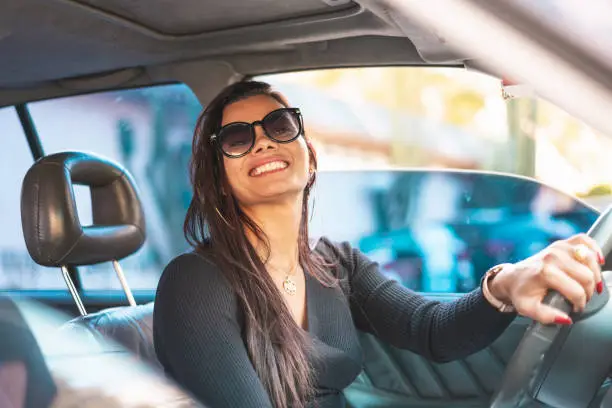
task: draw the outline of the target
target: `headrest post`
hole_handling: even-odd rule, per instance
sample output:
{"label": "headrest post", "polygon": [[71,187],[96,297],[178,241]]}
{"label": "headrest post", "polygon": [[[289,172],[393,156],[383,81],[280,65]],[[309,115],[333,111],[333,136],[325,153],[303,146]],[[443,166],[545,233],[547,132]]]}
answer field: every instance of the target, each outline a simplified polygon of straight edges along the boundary
{"label": "headrest post", "polygon": [[130,305],[131,306],[136,306],[136,303],[130,288],[128,284],[122,269],[118,261],[113,259],[112,263],[122,287]]}
{"label": "headrest post", "polygon": [[76,304],[81,316],[86,316],[87,314],[86,310],[83,303],[73,282],[71,278],[68,270],[65,266],[61,266],[61,269],[64,280],[70,292],[72,297]]}

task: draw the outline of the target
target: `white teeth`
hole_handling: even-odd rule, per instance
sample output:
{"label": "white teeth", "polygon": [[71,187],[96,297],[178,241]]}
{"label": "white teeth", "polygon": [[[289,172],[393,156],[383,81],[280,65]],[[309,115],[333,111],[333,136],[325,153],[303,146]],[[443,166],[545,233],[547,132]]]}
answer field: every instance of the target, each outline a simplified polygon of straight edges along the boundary
{"label": "white teeth", "polygon": [[255,168],[251,171],[251,175],[256,176],[260,175],[264,173],[272,171],[286,168],[289,165],[285,162],[281,161],[273,161],[257,167]]}

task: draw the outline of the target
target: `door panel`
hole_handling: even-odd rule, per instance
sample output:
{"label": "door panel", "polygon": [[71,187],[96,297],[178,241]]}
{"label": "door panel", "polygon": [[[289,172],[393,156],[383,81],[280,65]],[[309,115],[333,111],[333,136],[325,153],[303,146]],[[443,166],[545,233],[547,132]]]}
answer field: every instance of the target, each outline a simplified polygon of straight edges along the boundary
{"label": "door panel", "polygon": [[529,323],[527,319],[517,318],[497,341],[489,347],[462,360],[443,364],[433,363],[418,355],[383,343],[370,334],[360,333],[365,359],[364,371],[346,392],[347,398],[352,406],[357,407],[448,407],[452,400],[452,407],[485,407],[500,382],[506,365]]}
{"label": "door panel", "polygon": [[[489,407],[490,400],[501,381],[507,364],[531,320],[518,317],[492,345],[462,360],[441,364],[433,363],[414,353],[393,347],[379,341],[370,334],[360,333],[365,359],[364,370],[356,380],[345,392],[350,408],[418,408],[451,407],[456,408]],[[600,392],[591,404],[592,408],[599,407],[602,399],[610,386],[610,379],[602,385]],[[542,404],[537,403],[532,407],[547,407]]]}

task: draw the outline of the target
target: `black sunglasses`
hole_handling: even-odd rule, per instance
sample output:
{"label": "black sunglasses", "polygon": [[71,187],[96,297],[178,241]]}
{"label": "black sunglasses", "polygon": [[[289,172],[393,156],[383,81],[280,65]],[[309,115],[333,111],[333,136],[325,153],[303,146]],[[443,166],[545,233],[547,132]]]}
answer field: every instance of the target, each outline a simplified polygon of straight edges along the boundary
{"label": "black sunglasses", "polygon": [[254,148],[256,137],[255,130],[255,126],[261,125],[265,135],[270,139],[278,143],[290,143],[299,137],[302,133],[303,129],[303,125],[301,113],[298,108],[280,108],[269,113],[261,120],[250,123],[242,122],[232,122],[220,128],[216,135],[211,136],[210,142],[217,142],[218,147],[224,155],[230,158],[239,158],[249,153]]}

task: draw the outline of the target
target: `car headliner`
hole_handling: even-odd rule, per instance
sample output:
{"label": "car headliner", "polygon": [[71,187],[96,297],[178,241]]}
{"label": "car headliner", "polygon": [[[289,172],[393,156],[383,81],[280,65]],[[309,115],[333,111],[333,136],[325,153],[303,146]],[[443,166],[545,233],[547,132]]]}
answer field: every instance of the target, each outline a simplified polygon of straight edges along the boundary
{"label": "car headliner", "polygon": [[415,26],[378,0],[360,0],[359,4],[349,0],[158,0],[136,1],[114,0],[3,0],[0,16],[0,106],[109,88],[129,87],[184,79],[191,87],[196,75],[212,81],[216,75],[225,82],[227,77],[324,67],[386,65],[460,64],[460,59],[438,37]]}

